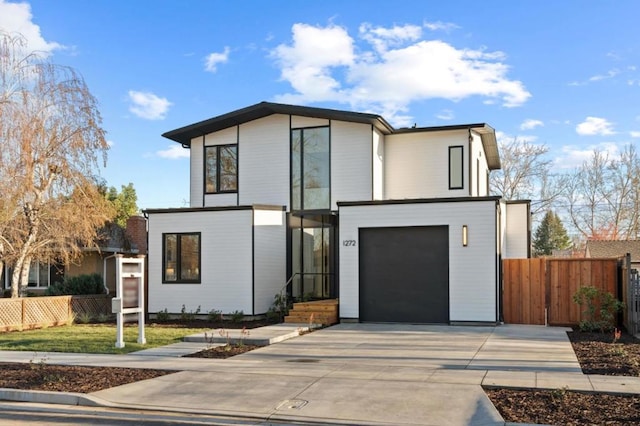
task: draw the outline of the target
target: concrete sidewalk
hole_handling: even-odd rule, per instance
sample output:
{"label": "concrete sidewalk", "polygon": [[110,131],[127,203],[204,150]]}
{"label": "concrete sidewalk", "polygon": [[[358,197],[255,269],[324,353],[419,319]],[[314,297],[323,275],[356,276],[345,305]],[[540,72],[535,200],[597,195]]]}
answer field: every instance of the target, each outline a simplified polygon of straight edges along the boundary
{"label": "concrete sidewalk", "polygon": [[[518,387],[558,389],[566,386],[571,390],[640,393],[640,378],[593,376],[583,375],[566,335],[566,329],[529,326],[466,327],[371,324],[342,324],[288,340],[225,360],[177,357],[178,351],[165,349],[163,353],[143,351],[127,355],[47,354],[49,363],[175,369],[181,372],[84,395],[72,395],[76,404],[195,413],[230,417],[249,422],[319,422],[332,424],[481,425],[505,424],[480,386]],[[22,395],[1,391],[2,399],[26,400],[27,396],[54,399],[63,396],[38,393]],[[34,355],[30,353],[0,352],[3,361],[28,362]]]}

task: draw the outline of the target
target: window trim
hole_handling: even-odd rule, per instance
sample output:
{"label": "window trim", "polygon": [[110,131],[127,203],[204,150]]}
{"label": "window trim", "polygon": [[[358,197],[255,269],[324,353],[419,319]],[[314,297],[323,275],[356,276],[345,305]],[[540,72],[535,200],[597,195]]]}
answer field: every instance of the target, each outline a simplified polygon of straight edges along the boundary
{"label": "window trim", "polygon": [[[223,145],[205,145],[203,148],[203,191],[205,195],[212,194],[223,194],[238,193],[238,144],[225,144]],[[220,154],[222,149],[230,148],[234,146],[236,155],[235,162],[235,189],[231,190],[220,190],[221,165],[220,162],[221,157]],[[216,174],[215,187],[214,191],[207,191],[207,149],[216,149]]]}
{"label": "window trim", "polygon": [[[455,190],[464,189],[464,145],[457,145],[455,146],[449,146],[448,157],[448,185],[450,190]],[[451,166],[454,153],[459,149],[460,173],[459,181],[461,186],[452,186],[452,175],[453,171]]]}
{"label": "window trim", "polygon": [[[162,234],[162,269],[161,271],[163,284],[201,284],[202,280],[202,239],[201,232],[167,232]],[[181,243],[182,236],[198,236],[198,278],[191,280],[187,280],[181,279],[181,259],[182,241]],[[176,236],[176,280],[166,280],[166,246],[167,236]]]}

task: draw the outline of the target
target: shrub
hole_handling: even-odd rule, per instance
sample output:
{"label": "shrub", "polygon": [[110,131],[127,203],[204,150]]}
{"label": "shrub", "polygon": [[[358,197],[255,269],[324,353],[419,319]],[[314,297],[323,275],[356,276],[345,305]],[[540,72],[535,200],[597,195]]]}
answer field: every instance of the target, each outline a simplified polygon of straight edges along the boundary
{"label": "shrub", "polygon": [[244,318],[244,312],[241,310],[237,310],[229,314],[231,322],[236,323],[237,323],[241,322]]}
{"label": "shrub", "polygon": [[91,322],[92,318],[90,314],[85,312],[82,313],[76,316],[76,322],[82,324],[87,324]]}
{"label": "shrub", "polygon": [[580,322],[579,326],[582,331],[599,331],[603,332],[613,330],[615,326],[615,315],[623,309],[624,305],[610,293],[592,286],[581,286],[573,296],[573,302],[581,306],[586,305],[583,313],[586,318]]}
{"label": "shrub", "polygon": [[159,322],[165,322],[169,321],[171,316],[170,315],[167,308],[156,313],[156,320]]}
{"label": "shrub", "polygon": [[181,315],[180,317],[181,321],[186,322],[191,322],[195,320],[197,315],[199,314],[201,310],[201,306],[199,305],[196,310],[195,312],[191,311],[187,312],[186,309],[185,305],[183,303],[181,310]]}
{"label": "shrub", "polygon": [[62,283],[58,282],[47,288],[46,293],[45,294],[50,296],[67,295],[82,295],[105,294],[102,277],[99,274],[95,273],[93,274],[85,274],[72,277],[65,277]]}
{"label": "shrub", "polygon": [[222,321],[223,318],[222,311],[214,309],[212,309],[208,312],[207,317],[210,322],[213,322]]}

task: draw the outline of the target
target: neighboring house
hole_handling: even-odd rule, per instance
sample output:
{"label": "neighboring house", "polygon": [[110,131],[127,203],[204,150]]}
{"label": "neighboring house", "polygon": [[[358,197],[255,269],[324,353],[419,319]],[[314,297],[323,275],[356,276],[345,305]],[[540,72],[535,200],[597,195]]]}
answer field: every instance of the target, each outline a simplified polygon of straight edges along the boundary
{"label": "neighboring house", "polygon": [[341,320],[430,323],[497,322],[501,319],[501,258],[530,256],[529,201],[507,202],[489,194],[489,172],[501,167],[494,130],[485,124],[395,129],[379,115],[263,102],[163,134],[190,151],[190,208],[147,210],[149,233],[149,313],[165,310],[172,312],[219,309],[225,313],[243,311],[247,316],[266,313],[276,294],[286,288],[291,297],[310,299],[339,298]]}
{"label": "neighboring house", "polygon": [[640,240],[612,240],[608,241],[604,240],[588,240],[586,244],[585,253],[585,257],[602,258],[621,257],[626,255],[627,253],[631,255],[631,268],[640,271]]}
{"label": "neighboring house", "polygon": [[[115,270],[113,264],[108,264],[106,280],[104,276],[105,266],[105,259],[118,252],[127,256],[135,256],[147,253],[147,243],[146,220],[143,216],[133,216],[128,219],[126,230],[114,224],[107,225],[103,231],[103,236],[99,242],[99,248],[87,248],[83,250],[83,255],[75,262],[65,265],[57,265],[37,262],[33,262],[30,268],[28,283],[28,290],[37,293],[44,292],[49,286],[61,281],[66,277],[97,273],[105,279],[110,293],[115,295]],[[6,268],[2,281],[4,288],[9,289],[11,285],[11,268]]]}

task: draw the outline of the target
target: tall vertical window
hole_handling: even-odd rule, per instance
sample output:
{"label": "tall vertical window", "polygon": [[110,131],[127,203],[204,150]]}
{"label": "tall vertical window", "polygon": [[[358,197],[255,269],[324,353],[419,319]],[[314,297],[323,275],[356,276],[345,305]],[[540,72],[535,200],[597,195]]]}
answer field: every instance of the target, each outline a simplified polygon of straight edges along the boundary
{"label": "tall vertical window", "polygon": [[163,283],[200,283],[201,259],[201,255],[200,233],[167,233],[163,235]]}
{"label": "tall vertical window", "polygon": [[205,147],[205,193],[237,192],[237,145],[219,145],[217,146],[209,146]]}
{"label": "tall vertical window", "polygon": [[449,146],[449,189],[463,189],[463,146]]}
{"label": "tall vertical window", "polygon": [[329,127],[314,128],[294,129],[291,134],[291,165],[292,169],[291,182],[292,210],[330,209],[330,172]]}

